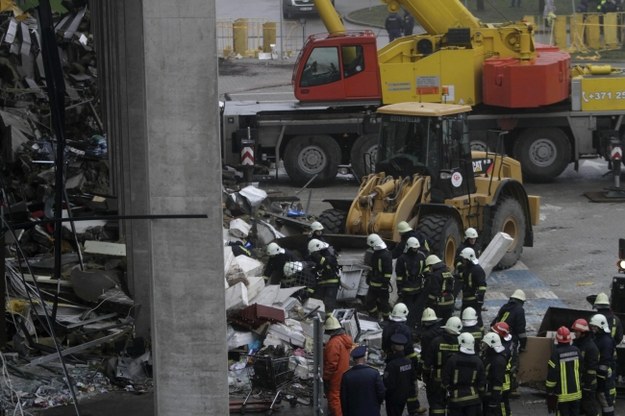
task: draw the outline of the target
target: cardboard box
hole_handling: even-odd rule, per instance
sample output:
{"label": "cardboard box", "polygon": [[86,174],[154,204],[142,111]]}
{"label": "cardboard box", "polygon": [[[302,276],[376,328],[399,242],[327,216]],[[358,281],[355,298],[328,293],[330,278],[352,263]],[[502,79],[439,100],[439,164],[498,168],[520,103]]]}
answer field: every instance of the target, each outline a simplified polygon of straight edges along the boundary
{"label": "cardboard box", "polygon": [[553,338],[541,337],[528,337],[527,342],[526,351],[520,354],[519,360],[518,383],[542,383],[546,380],[548,363],[551,355],[554,344]]}

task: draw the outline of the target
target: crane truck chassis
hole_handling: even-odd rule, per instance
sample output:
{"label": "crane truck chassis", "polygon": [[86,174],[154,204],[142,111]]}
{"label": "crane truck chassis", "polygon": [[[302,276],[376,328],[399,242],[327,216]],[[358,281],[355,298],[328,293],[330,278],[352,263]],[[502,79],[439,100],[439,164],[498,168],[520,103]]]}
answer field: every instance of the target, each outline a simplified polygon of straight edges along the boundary
{"label": "crane truck chassis", "polygon": [[[329,34],[310,35],[295,64],[292,79],[296,100],[263,102],[227,100],[223,108],[222,131],[224,164],[241,166],[243,155],[254,154],[254,163],[259,165],[283,162],[286,172],[295,183],[321,186],[333,180],[340,165],[349,166],[358,178],[368,170],[367,155],[374,154],[379,121],[374,111],[383,104],[412,101],[456,103],[472,105],[473,110],[468,119],[472,144],[476,149],[502,151],[521,162],[525,181],[544,182],[557,177],[571,162],[576,164],[584,156],[600,156],[609,161],[611,143],[625,136],[623,117],[625,113],[625,75],[609,66],[570,67],[570,56],[556,48],[533,43],[533,28],[526,23],[482,24],[457,0],[444,0],[435,6],[423,0],[384,0],[390,9],[402,6],[413,15],[428,33],[396,39],[378,51],[375,34],[371,31],[347,32],[329,0],[315,0]],[[493,149],[489,133],[495,130],[506,133],[502,149]]]}

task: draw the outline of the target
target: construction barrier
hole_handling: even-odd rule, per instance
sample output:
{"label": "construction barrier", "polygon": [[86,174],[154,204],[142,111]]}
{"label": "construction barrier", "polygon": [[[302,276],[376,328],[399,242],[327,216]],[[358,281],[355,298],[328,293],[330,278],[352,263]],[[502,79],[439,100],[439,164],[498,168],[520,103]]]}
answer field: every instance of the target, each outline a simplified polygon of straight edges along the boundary
{"label": "construction barrier", "polygon": [[555,16],[550,26],[545,27],[545,31],[549,36],[548,43],[570,52],[581,52],[596,51],[622,48],[625,40],[625,12],[603,13],[578,13],[571,15],[561,15]]}
{"label": "construction barrier", "polygon": [[297,55],[305,40],[302,25],[295,21],[283,21],[282,24],[261,19],[243,18],[232,21],[217,21],[217,49],[220,56],[225,58],[234,57],[271,58],[276,59],[281,57],[288,58]]}

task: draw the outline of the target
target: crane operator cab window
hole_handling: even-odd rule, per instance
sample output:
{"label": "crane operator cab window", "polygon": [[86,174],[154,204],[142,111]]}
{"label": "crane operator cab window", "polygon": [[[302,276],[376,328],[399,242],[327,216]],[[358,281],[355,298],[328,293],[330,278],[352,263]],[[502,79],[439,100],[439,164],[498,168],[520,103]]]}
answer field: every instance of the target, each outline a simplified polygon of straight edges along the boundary
{"label": "crane operator cab window", "polygon": [[300,83],[300,86],[305,87],[315,86],[329,83],[341,80],[341,75],[339,71],[339,59],[338,48],[334,47],[318,47],[312,51],[304,67]]}
{"label": "crane operator cab window", "polygon": [[344,78],[347,78],[364,71],[364,55],[362,46],[357,45],[355,46],[344,46],[341,48],[341,52],[343,60],[343,70]]}
{"label": "crane operator cab window", "polygon": [[384,114],[382,118],[380,142],[378,148],[376,170],[396,177],[417,174],[431,176],[433,202],[442,202],[446,199],[475,191],[471,159],[470,141],[463,114],[442,117],[422,116],[390,115]]}

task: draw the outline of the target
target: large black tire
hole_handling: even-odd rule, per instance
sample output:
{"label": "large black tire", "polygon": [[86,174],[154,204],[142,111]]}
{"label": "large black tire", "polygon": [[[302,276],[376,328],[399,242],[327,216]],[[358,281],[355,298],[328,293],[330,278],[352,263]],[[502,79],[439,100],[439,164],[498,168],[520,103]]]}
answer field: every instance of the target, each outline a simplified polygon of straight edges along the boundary
{"label": "large black tire", "polygon": [[355,142],[351,150],[350,158],[352,169],[358,180],[364,176],[374,172],[377,157],[378,135],[376,134],[368,134],[359,137]]}
{"label": "large black tire", "polygon": [[417,230],[424,234],[427,239],[430,246],[431,253],[435,254],[445,262],[449,268],[453,270],[456,252],[462,241],[461,227],[455,219],[449,215],[439,214],[430,214],[422,217],[416,227]]}
{"label": "large black tire", "polygon": [[522,164],[523,178],[529,182],[541,183],[551,181],[563,172],[571,161],[571,145],[565,132],[558,128],[531,128],[523,131],[516,140],[513,153],[515,158]]}
{"label": "large black tire", "polygon": [[322,186],[333,180],[336,176],[338,171],[338,167],[341,157],[341,149],[334,139],[328,136],[297,136],[292,138],[286,146],[284,157],[284,166],[288,175],[293,182],[298,185],[304,185],[317,174],[317,178],[308,186],[315,187]]}
{"label": "large black tire", "polygon": [[324,232],[330,234],[342,234],[345,232],[345,228],[347,213],[344,211],[336,209],[326,209],[319,215],[318,220],[324,227]]}
{"label": "large black tire", "polygon": [[504,197],[498,202],[492,215],[492,233],[491,238],[495,236],[499,231],[509,234],[514,240],[511,247],[501,260],[497,266],[498,269],[506,269],[511,267],[518,261],[521,256],[526,235],[526,220],[523,209],[519,201],[511,197]]}

